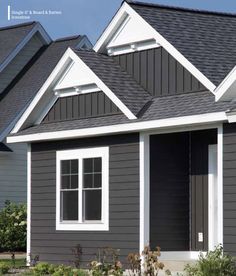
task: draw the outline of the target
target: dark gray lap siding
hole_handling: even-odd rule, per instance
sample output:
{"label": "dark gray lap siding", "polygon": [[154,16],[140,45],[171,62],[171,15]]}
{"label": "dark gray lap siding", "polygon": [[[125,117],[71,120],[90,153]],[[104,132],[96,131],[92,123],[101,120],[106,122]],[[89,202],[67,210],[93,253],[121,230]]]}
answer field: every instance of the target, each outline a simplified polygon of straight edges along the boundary
{"label": "dark gray lap siding", "polygon": [[223,239],[224,249],[232,255],[236,255],[236,124],[224,124],[223,131],[223,192],[223,226],[224,224],[223,233]]}
{"label": "dark gray lap siding", "polygon": [[[139,136],[136,134],[95,138],[89,138],[82,140],[72,140],[56,142],[32,144],[32,212],[31,216],[32,220],[31,231],[31,251],[33,255],[39,254],[41,261],[69,263],[74,260],[71,249],[77,244],[81,245],[83,249],[82,259],[84,264],[93,259],[98,248],[107,246],[120,249],[121,258],[124,260],[129,252],[137,252],[139,245]],[[110,230],[102,232],[59,231],[55,231],[56,185],[56,150],[90,147],[98,147],[101,146],[109,146],[109,222]]]}

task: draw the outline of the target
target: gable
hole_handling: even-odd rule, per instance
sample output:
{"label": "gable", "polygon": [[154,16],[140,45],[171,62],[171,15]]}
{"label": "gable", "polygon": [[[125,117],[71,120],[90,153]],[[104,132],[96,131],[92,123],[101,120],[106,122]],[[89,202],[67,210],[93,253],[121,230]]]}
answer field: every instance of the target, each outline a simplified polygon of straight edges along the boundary
{"label": "gable", "polygon": [[122,112],[119,109],[102,91],[96,92],[88,93],[66,97],[61,97],[57,99],[57,100],[41,122],[42,124],[46,123],[59,122],[63,121],[81,119],[119,114]]}
{"label": "gable", "polygon": [[175,59],[162,47],[152,49],[130,53],[114,56],[114,60],[129,74],[146,90],[153,96],[157,97],[164,96],[194,92],[205,91],[206,89],[194,76]]}
{"label": "gable", "polygon": [[[98,40],[94,47],[94,51],[101,53],[106,53],[109,55],[117,55],[134,52],[157,47],[161,46],[170,54],[197,79],[209,90],[213,92],[216,87],[214,83],[197,67],[191,62],[193,61],[189,59],[181,52],[171,43],[172,41],[165,37],[165,33],[160,33],[158,30],[158,25],[155,29],[150,22],[156,19],[151,16],[151,20],[147,20],[145,16],[141,15],[133,8],[132,4],[128,4],[128,3],[124,1],[122,5],[112,20]],[[130,33],[125,34],[125,27],[123,31],[122,27],[125,22],[127,16],[131,17],[136,23],[131,26],[142,26],[142,33],[140,33],[140,36],[135,38],[137,41],[130,43],[129,38]],[[124,39],[126,36],[127,44],[118,44],[118,39],[115,46],[111,46],[115,36],[115,35],[120,32],[119,36],[122,37],[122,31]],[[171,24],[176,20],[167,21],[170,19],[168,18],[163,18],[163,22],[160,22],[164,25],[165,20]],[[180,43],[184,43],[182,40],[185,36],[180,36]],[[134,28],[133,31],[139,33],[138,28]],[[203,61],[207,64],[207,59]]]}

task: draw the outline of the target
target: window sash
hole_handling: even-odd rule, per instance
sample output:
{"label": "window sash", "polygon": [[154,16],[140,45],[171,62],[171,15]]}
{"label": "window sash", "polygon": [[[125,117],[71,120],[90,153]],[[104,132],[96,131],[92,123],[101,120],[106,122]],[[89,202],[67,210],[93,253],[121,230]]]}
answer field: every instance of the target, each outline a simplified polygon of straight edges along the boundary
{"label": "window sash", "polygon": [[[70,159],[67,160],[78,160],[78,174],[73,173],[69,174],[63,174],[61,171],[61,161],[66,160],[68,159],[61,159],[60,161],[60,194],[62,193],[61,192],[72,191],[78,191],[78,220],[62,220],[63,215],[61,209],[62,211],[63,205],[62,207],[63,201],[62,203],[60,198],[60,222],[63,223],[77,222],[78,223],[94,223],[92,222],[101,223],[103,220],[103,196],[104,198],[103,191],[103,180],[104,176],[103,167],[103,158],[102,156],[99,156],[95,157],[81,157]],[[101,219],[99,220],[86,220],[84,219],[85,213],[85,202],[83,199],[83,191],[92,191],[95,190],[101,190]],[[83,162],[84,159],[90,159],[97,158],[97,157],[101,158],[101,168],[102,166],[101,172],[94,172],[84,173]],[[84,184],[83,175],[87,175],[85,174],[101,174],[101,187],[98,187],[84,188]],[[74,175],[78,176],[78,188],[68,189],[62,189],[61,186],[61,182],[62,176],[71,176]]]}

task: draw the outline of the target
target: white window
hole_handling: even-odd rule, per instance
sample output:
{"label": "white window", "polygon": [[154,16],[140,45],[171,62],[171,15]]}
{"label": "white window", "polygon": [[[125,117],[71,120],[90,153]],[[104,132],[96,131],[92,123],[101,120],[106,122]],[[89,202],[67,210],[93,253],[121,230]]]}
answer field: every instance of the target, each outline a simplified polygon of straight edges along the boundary
{"label": "white window", "polygon": [[102,147],[100,148],[94,148],[73,150],[57,151],[56,158],[57,158],[56,169],[57,173],[56,180],[57,193],[56,200],[56,230],[80,230],[105,231],[109,230],[109,196],[108,177],[109,151],[108,147]]}

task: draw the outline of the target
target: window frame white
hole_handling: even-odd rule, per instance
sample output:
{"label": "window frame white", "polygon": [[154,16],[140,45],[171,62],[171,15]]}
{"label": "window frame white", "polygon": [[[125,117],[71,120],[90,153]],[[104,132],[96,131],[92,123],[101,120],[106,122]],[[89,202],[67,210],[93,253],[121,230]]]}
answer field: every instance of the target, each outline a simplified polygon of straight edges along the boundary
{"label": "window frame white", "polygon": [[[109,147],[98,147],[96,148],[84,148],[78,149],[57,151],[56,154],[56,230],[73,231],[109,231]],[[102,205],[101,220],[97,221],[82,221],[82,205],[83,204],[82,197],[82,177],[83,169],[81,165],[83,163],[82,160],[89,158],[102,158]],[[79,161],[79,189],[79,204],[78,211],[79,217],[78,221],[60,221],[60,213],[61,199],[60,195],[61,187],[61,161],[66,160],[73,160],[76,159]]]}

